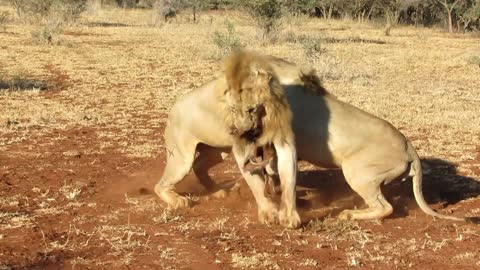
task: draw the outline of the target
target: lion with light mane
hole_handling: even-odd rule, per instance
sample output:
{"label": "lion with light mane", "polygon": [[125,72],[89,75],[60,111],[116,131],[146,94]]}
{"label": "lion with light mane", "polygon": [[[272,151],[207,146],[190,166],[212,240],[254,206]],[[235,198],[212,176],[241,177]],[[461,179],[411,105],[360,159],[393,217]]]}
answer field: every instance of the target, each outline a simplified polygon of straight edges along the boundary
{"label": "lion with light mane", "polygon": [[[174,105],[169,115],[164,135],[167,152],[167,162],[163,176],[155,188],[156,194],[172,208],[189,206],[188,199],[175,193],[173,188],[192,168],[202,183],[209,187],[211,182],[207,172],[208,168],[222,160],[221,152],[231,148],[237,163],[258,204],[258,218],[263,223],[274,223],[278,221],[286,227],[297,227],[301,222],[295,206],[296,160],[295,142],[291,125],[292,115],[283,88],[267,58],[263,58],[253,53],[235,53],[226,60],[221,75],[215,80],[186,95]],[[283,190],[280,209],[269,199],[265,198],[263,193],[265,186],[262,175],[257,172],[246,170],[245,166],[251,158],[257,147],[270,144],[274,146],[278,157],[279,176]],[[198,150],[198,159],[194,158]]]}
{"label": "lion with light mane", "polygon": [[[156,194],[171,207],[188,207],[188,199],[174,192],[174,185],[182,180],[192,167],[202,183],[209,183],[208,168],[222,160],[221,153],[231,148],[241,172],[257,201],[259,221],[263,223],[279,222],[286,227],[296,227],[301,223],[295,205],[296,164],[297,158],[325,168],[341,168],[350,187],[363,198],[368,208],[357,210],[343,210],[338,217],[342,219],[374,219],[386,217],[392,213],[393,209],[381,192],[380,185],[412,175],[414,196],[422,211],[435,217],[462,221],[467,219],[444,215],[434,211],[426,204],[421,190],[422,174],[420,159],[410,142],[395,128],[386,121],[339,100],[325,91],[313,71],[304,69],[281,59],[241,51],[228,59],[223,72],[217,79],[207,83],[176,102],[170,113],[165,132],[165,142],[168,154],[164,174],[155,187]],[[279,211],[273,201],[264,194],[265,184],[261,175],[245,168],[256,148],[271,144],[275,149],[275,157],[268,166],[271,173],[277,167],[281,183],[282,197]],[[194,158],[197,151],[198,157]]]}
{"label": "lion with light mane", "polygon": [[260,146],[283,141],[288,144],[294,145],[294,138],[291,126],[292,115],[282,87],[275,73],[270,65],[266,60],[252,53],[235,53],[228,58],[224,65],[223,76],[220,76],[217,88],[218,99],[223,106],[225,125],[229,127],[235,141],[233,147],[237,147],[246,150],[245,153],[248,154],[255,149],[255,146]]}

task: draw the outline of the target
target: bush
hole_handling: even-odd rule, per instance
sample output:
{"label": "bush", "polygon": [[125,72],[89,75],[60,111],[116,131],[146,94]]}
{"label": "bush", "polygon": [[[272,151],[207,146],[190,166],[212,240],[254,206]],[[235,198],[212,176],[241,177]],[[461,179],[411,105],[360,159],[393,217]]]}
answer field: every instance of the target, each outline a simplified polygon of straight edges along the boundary
{"label": "bush", "polygon": [[225,23],[226,31],[226,32],[215,31],[212,38],[213,42],[220,50],[220,54],[223,56],[229,55],[232,52],[241,49],[243,46],[240,40],[236,34],[235,29],[233,23],[232,23],[227,20]]}
{"label": "bush", "polygon": [[37,30],[33,31],[32,31],[31,35],[35,42],[43,44],[55,45],[59,45],[63,42],[57,37],[63,32],[63,28],[62,23],[61,23],[51,20],[44,26]]}
{"label": "bush", "polygon": [[72,23],[78,20],[82,12],[84,12],[86,9],[87,0],[53,0],[52,10],[51,11],[59,18],[64,22]]}
{"label": "bush", "polygon": [[320,58],[321,54],[325,52],[325,50],[322,46],[321,43],[321,39],[317,37],[303,37],[299,39],[299,40],[302,45],[305,54],[307,58],[310,62],[314,63]]}
{"label": "bush", "polygon": [[154,0],[143,0],[139,1],[136,5],[137,8],[153,8],[154,6],[156,1]]}
{"label": "bush", "polygon": [[315,7],[317,6],[318,2],[317,0],[283,0],[283,5],[288,12],[289,13],[296,16],[302,14],[307,15],[311,14],[314,10]]}
{"label": "bush", "polygon": [[158,26],[177,16],[177,12],[180,6],[179,7],[178,1],[171,1],[167,2],[164,0],[156,0],[153,5],[153,22],[154,26]]}
{"label": "bush", "polygon": [[299,36],[293,31],[287,31],[289,32],[285,32],[284,35],[283,40],[288,43],[295,43],[299,42]]}
{"label": "bush", "polygon": [[10,20],[10,13],[7,11],[4,11],[0,12],[0,28],[2,28],[5,33],[6,30],[6,25]]}
{"label": "bush", "polygon": [[477,66],[480,67],[480,55],[474,55],[476,56],[471,56],[468,60],[469,63]]}
{"label": "bush", "polygon": [[87,0],[9,0],[16,12],[18,17],[26,22],[34,22],[40,20],[47,23],[50,20],[58,20],[67,23],[72,23],[77,20],[82,12],[86,10]]}
{"label": "bush", "polygon": [[280,25],[280,19],[283,17],[281,1],[279,0],[245,0],[244,5],[249,13],[253,18],[257,24],[262,30],[264,38],[270,38],[275,37],[278,32]]}
{"label": "bush", "polygon": [[126,8],[135,8],[136,6],[139,2],[139,0],[116,0],[116,2],[119,7]]}

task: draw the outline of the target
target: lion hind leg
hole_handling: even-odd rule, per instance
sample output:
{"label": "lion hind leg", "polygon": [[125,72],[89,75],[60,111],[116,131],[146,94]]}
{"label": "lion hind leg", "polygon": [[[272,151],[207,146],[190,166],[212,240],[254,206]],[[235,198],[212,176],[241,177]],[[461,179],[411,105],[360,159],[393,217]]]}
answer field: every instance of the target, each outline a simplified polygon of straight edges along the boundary
{"label": "lion hind leg", "polygon": [[154,189],[156,193],[162,201],[166,202],[170,209],[184,208],[190,205],[188,198],[180,195],[174,191],[174,186],[183,179],[189,172],[193,165],[196,144],[192,144],[185,147],[167,147],[167,162],[162,176],[158,183],[156,184]]}
{"label": "lion hind leg", "polygon": [[[369,177],[364,175],[359,178],[355,178],[350,174],[346,174],[347,181],[353,190],[364,200],[368,207],[366,209],[356,210],[345,210],[340,213],[339,218],[342,219],[365,220],[376,219],[381,219],[388,216],[393,213],[393,207],[385,198],[381,191],[380,185],[385,182],[389,182],[394,179],[402,175],[407,169],[408,164],[403,162],[390,170],[382,170],[383,172],[374,176]],[[370,179],[368,180],[362,180],[363,179]]]}
{"label": "lion hind leg", "polygon": [[[211,197],[216,198],[223,198],[227,196],[230,189],[235,185],[230,182],[218,184],[210,177],[209,173],[209,169],[222,162],[223,162],[230,149],[218,148],[208,146],[203,144],[199,144],[196,150],[198,154],[193,164],[193,170],[200,182],[210,194]],[[236,183],[238,181],[233,181]]]}
{"label": "lion hind leg", "polygon": [[386,200],[380,190],[379,185],[375,190],[364,191],[366,190],[359,191],[355,190],[367,202],[368,208],[359,210],[345,210],[340,213],[339,219],[346,220],[350,219],[353,220],[362,220],[381,219],[389,215],[393,212],[393,208],[390,203]]}
{"label": "lion hind leg", "polygon": [[196,150],[198,154],[193,164],[193,170],[195,174],[200,182],[207,190],[207,191],[211,191],[215,189],[216,184],[213,180],[208,173],[210,168],[222,162],[223,158],[222,153],[225,152],[220,149],[208,146],[203,144],[199,144]]}

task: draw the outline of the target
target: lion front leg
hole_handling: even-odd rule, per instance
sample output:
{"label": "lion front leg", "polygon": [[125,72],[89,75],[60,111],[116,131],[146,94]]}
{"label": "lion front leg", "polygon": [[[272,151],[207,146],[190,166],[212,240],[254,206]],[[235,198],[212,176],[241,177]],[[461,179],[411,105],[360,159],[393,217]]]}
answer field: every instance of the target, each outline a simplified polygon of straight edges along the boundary
{"label": "lion front leg", "polygon": [[[161,200],[167,203],[169,209],[173,209],[189,207],[189,200],[184,196],[179,195],[174,189],[175,184],[181,181],[187,175],[190,170],[192,166],[194,154],[193,153],[187,157],[182,156],[177,152],[178,157],[172,156],[174,157],[167,158],[167,163],[163,174],[159,182],[154,187],[155,192]],[[172,154],[175,155],[175,150]]]}
{"label": "lion front leg", "polygon": [[[161,200],[167,203],[168,207],[172,209],[188,207],[190,204],[189,200],[184,196],[179,195],[174,189],[175,184],[181,181],[189,172],[192,167],[195,155],[196,143],[193,139],[187,140],[188,139],[180,140],[178,134],[173,134],[173,130],[168,126],[167,126],[165,134],[166,147],[167,163],[160,181],[155,185],[154,190],[155,192]],[[183,143],[178,143],[179,141]]]}
{"label": "lion front leg", "polygon": [[247,171],[244,166],[247,154],[244,152],[245,148],[238,145],[234,144],[232,151],[235,157],[238,166],[247,184],[251,190],[254,197],[256,201],[258,209],[258,218],[260,223],[265,224],[273,224],[277,223],[278,219],[278,210],[274,202],[264,195],[265,187],[265,183],[263,179],[260,174]]}
{"label": "lion front leg", "polygon": [[290,143],[283,142],[281,143],[276,143],[275,146],[278,162],[278,168],[281,185],[282,193],[279,217],[280,224],[289,228],[296,228],[301,224],[301,220],[296,208],[296,175],[297,171],[296,154],[296,148]]}

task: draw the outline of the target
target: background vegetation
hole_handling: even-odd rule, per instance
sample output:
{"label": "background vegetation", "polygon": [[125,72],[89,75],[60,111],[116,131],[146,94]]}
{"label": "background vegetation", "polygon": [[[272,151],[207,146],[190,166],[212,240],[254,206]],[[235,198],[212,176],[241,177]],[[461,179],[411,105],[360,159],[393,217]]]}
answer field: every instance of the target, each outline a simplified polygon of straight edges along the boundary
{"label": "background vegetation", "polygon": [[359,21],[383,21],[387,24],[394,25],[411,25],[429,27],[439,25],[446,28],[450,32],[463,32],[480,30],[480,0],[302,0],[298,1],[292,0],[187,0],[37,0],[8,0],[15,9],[17,17],[23,20],[41,19],[45,20],[54,14],[69,22],[76,20],[81,12],[85,10],[88,4],[91,8],[97,8],[108,5],[115,5],[122,8],[151,8],[160,7],[160,12],[166,20],[180,13],[190,13],[193,21],[196,21],[198,12],[208,10],[246,10],[257,22],[267,35],[274,31],[278,26],[278,19],[283,15],[298,16],[303,15],[317,17],[322,17],[326,19],[347,19]]}

